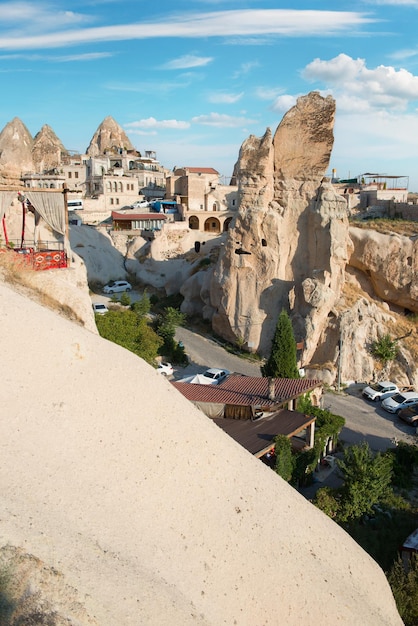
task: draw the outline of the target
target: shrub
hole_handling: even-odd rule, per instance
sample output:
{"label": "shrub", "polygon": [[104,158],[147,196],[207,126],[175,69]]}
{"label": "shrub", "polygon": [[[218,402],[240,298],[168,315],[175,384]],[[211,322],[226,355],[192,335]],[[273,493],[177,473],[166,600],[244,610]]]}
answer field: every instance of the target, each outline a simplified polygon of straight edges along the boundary
{"label": "shrub", "polygon": [[392,340],[390,334],[385,334],[378,340],[374,342],[371,347],[371,352],[373,356],[379,360],[384,364],[395,359],[398,351],[396,341]]}
{"label": "shrub", "polygon": [[291,440],[285,435],[279,435],[274,438],[275,448],[275,457],[276,455],[275,472],[288,482],[291,480],[294,467],[294,462],[292,454],[292,447]]}

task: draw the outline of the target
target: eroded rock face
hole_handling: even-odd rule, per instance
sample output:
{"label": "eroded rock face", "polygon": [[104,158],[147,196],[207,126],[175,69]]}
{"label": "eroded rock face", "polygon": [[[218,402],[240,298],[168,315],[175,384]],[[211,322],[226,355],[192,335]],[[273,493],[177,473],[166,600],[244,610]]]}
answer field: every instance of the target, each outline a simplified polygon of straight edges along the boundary
{"label": "eroded rock face", "polygon": [[23,549],[7,545],[0,548],[0,570],[9,574],[2,581],[1,589],[2,593],[1,613],[3,626],[13,626],[17,624],[55,626],[98,626],[98,622],[88,614],[80,600],[77,590],[67,585],[62,574],[55,569],[49,567],[39,559],[29,554],[25,553]]}
{"label": "eroded rock face", "polygon": [[35,167],[37,172],[42,172],[56,168],[61,165],[62,155],[68,154],[68,152],[51,127],[45,124],[35,136],[33,143],[32,155]]}
{"label": "eroded rock face", "polygon": [[283,308],[291,312],[297,339],[306,341],[304,359],[308,361],[313,353],[328,314],[339,297],[343,282],[343,274],[351,245],[348,235],[348,221],[345,200],[336,194],[331,184],[323,179],[332,149],[335,106],[333,98],[324,98],[314,93],[298,99],[298,104],[284,117],[272,140],[269,130],[259,141],[252,137],[243,144],[236,170],[239,181],[240,208],[223,254],[214,272],[206,314],[212,316],[213,327],[216,332],[230,341],[243,340],[250,350],[257,350],[263,354],[269,353],[272,338],[279,313]]}
{"label": "eroded rock face", "polygon": [[33,171],[34,167],[32,155],[33,139],[28,129],[18,117],[14,117],[3,129],[0,134],[0,177],[4,180],[13,180],[20,179],[22,172],[26,172]]}
{"label": "eroded rock face", "polygon": [[118,149],[122,148],[128,150],[135,150],[128,137],[121,127],[111,116],[107,116],[99,126],[93,136],[87,149],[86,153],[91,156],[96,156],[104,154],[107,152],[114,152]]}
{"label": "eroded rock face", "polygon": [[396,234],[387,235],[371,230],[367,230],[351,227],[350,236],[353,246],[352,254],[349,259],[349,265],[361,270],[369,280],[375,295],[385,301],[407,309],[415,313],[418,313],[418,240]]}

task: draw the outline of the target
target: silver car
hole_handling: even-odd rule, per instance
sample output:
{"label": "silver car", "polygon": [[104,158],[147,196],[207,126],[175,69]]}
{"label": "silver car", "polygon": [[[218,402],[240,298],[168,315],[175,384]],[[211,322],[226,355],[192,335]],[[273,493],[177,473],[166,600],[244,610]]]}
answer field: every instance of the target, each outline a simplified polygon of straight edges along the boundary
{"label": "silver car", "polygon": [[418,403],[418,393],[414,392],[401,392],[403,393],[398,393],[393,396],[389,397],[382,401],[382,407],[387,411],[391,413],[397,413],[401,410],[408,407]]}
{"label": "silver car", "polygon": [[369,400],[374,401],[382,400],[386,398],[394,395],[399,392],[397,385],[389,381],[382,381],[377,383],[368,385],[362,390],[362,394],[365,398]]}
{"label": "silver car", "polygon": [[118,292],[128,292],[132,290],[132,287],[130,283],[126,281],[118,280],[120,281],[111,281],[103,288],[103,292],[107,294],[112,294]]}

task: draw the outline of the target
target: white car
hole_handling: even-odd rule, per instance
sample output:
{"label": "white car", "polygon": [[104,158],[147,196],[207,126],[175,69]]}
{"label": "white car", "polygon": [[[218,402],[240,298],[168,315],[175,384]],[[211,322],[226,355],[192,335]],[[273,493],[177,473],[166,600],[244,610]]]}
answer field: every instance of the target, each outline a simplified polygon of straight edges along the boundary
{"label": "white car", "polygon": [[382,407],[387,411],[391,413],[397,413],[401,410],[410,406],[418,403],[418,393],[411,391],[413,392],[402,392],[398,393],[393,396],[389,397],[382,401]]}
{"label": "white car", "polygon": [[107,313],[109,309],[108,309],[106,305],[101,303],[93,303],[92,305],[94,313],[97,314],[103,315]]}
{"label": "white car", "polygon": [[118,280],[120,281],[111,281],[106,285],[104,286],[103,291],[104,293],[108,294],[112,294],[118,292],[128,292],[132,290],[132,287],[130,283],[126,281]]}
{"label": "white car", "polygon": [[210,368],[203,373],[200,380],[201,384],[218,384],[222,382],[230,373],[228,370],[224,370],[219,368]]}
{"label": "white car", "polygon": [[161,362],[158,364],[157,371],[158,373],[164,376],[168,376],[173,375],[174,372],[173,368],[171,364],[166,362]]}
{"label": "white car", "polygon": [[367,386],[362,390],[362,394],[365,398],[369,400],[374,401],[382,400],[386,398],[394,395],[399,392],[397,385],[389,381],[382,381],[377,383]]}

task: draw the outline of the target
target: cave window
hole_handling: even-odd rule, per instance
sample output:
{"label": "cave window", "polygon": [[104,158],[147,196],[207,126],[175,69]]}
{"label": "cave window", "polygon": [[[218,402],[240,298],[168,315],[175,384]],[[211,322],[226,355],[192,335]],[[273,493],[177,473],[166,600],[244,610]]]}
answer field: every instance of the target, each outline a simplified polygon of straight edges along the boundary
{"label": "cave window", "polygon": [[266,239],[262,238],[261,243],[263,247],[266,247],[267,246],[267,242]]}

